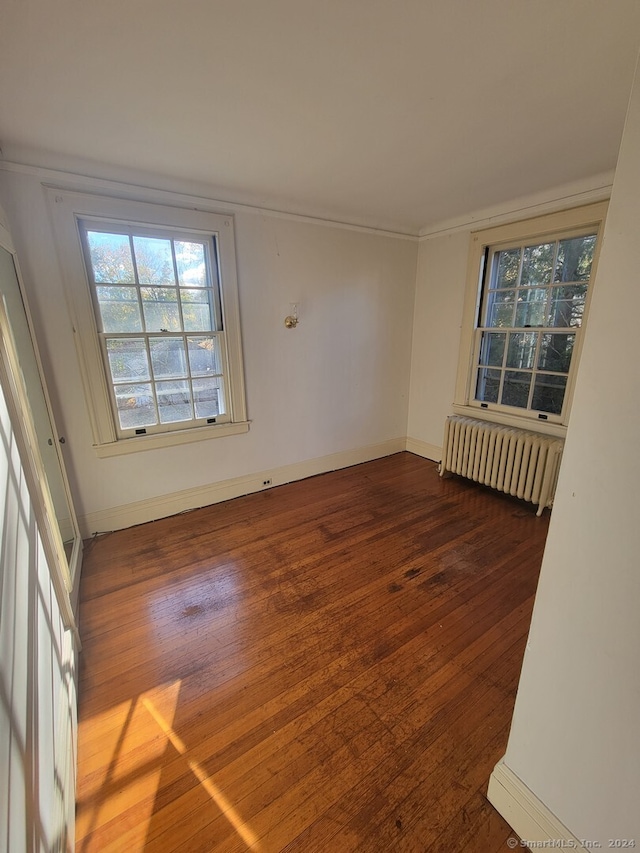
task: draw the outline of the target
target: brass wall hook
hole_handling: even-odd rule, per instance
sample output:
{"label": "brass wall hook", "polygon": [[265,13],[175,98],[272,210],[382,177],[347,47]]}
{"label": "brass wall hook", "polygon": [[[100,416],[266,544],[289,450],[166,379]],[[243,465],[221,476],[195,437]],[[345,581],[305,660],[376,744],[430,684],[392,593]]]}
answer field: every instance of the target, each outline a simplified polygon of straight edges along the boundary
{"label": "brass wall hook", "polygon": [[297,326],[299,321],[298,316],[298,303],[290,303],[291,312],[286,318],[285,316],[284,324],[287,329],[291,329]]}

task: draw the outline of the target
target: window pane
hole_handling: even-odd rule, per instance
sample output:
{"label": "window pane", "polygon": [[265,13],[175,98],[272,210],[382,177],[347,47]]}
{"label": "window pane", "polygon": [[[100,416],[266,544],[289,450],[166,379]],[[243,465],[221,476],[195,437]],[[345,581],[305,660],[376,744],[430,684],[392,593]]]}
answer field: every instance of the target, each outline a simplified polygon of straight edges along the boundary
{"label": "window pane", "polygon": [[153,371],[155,379],[182,378],[187,376],[187,369],[184,342],[182,338],[152,338],[149,342]]}
{"label": "window pane", "polygon": [[577,285],[552,288],[551,294],[552,298],[550,308],[548,325],[555,327],[581,327],[587,288],[587,284]]}
{"label": "window pane", "polygon": [[106,344],[110,369],[114,382],[133,382],[150,378],[148,358],[144,339],[107,339]]}
{"label": "window pane", "polygon": [[535,356],[535,351],[538,335],[535,333],[513,333],[509,335],[509,341],[506,365],[508,367],[524,369],[532,369],[534,364]]}
{"label": "window pane", "polygon": [[559,282],[587,281],[590,276],[596,240],[595,234],[581,237],[560,241],[554,281]]}
{"label": "window pane", "polygon": [[94,280],[98,283],[135,283],[135,279],[131,254],[129,237],[126,235],[87,231],[87,237]]}
{"label": "window pane", "polygon": [[175,241],[174,245],[179,284],[183,286],[194,287],[203,287],[207,286],[207,281],[204,244],[184,241]]}
{"label": "window pane", "polygon": [[137,384],[133,385],[115,385],[116,402],[121,429],[140,428],[157,424],[157,413],[150,384]]}
{"label": "window pane", "polygon": [[501,403],[505,405],[527,408],[528,398],[532,375],[522,371],[506,371],[503,387]]}
{"label": "window pane", "polygon": [[[149,221],[136,223],[136,215],[126,202],[122,212],[111,220],[96,218],[101,214],[92,208],[75,222],[89,289],[90,302],[82,307],[95,313],[87,331],[94,339],[83,340],[91,354],[102,352],[102,364],[95,366],[103,371],[102,391],[91,399],[96,405],[94,426],[97,440],[102,440],[109,424],[120,439],[137,431],[158,434],[202,425],[208,420],[228,420],[235,396],[227,386],[229,363],[234,369],[241,363],[240,340],[236,326],[224,331],[220,254],[228,240],[231,246],[231,221],[212,213],[193,230],[194,217],[179,214],[174,224],[154,225]],[[245,396],[239,395],[237,415],[244,416]],[[235,275],[228,284],[235,301]]]}
{"label": "window pane", "polygon": [[173,288],[154,288],[142,287],[141,292],[146,329],[151,332],[166,331],[181,331],[180,316],[179,312],[177,290]]}
{"label": "window pane", "polygon": [[497,264],[495,278],[491,286],[496,289],[515,287],[518,279],[521,251],[519,248],[498,252],[494,259],[494,264]]}
{"label": "window pane", "polygon": [[538,374],[535,382],[532,403],[532,408],[539,411],[560,415],[562,411],[562,407],[566,388],[567,376],[554,376],[542,374]]}
{"label": "window pane", "polygon": [[197,418],[206,418],[215,417],[220,414],[224,413],[224,404],[222,390],[222,381],[219,377],[210,379],[193,379],[193,392],[195,408],[195,413]]}
{"label": "window pane", "polygon": [[106,287],[102,286],[96,288],[102,322],[102,332],[142,332],[142,321],[135,287]]}
{"label": "window pane", "polygon": [[185,331],[205,331],[213,329],[211,310],[210,295],[211,292],[207,289],[198,290],[181,288],[180,291],[184,328]]}
{"label": "window pane", "polygon": [[480,364],[494,366],[502,366],[505,343],[506,333],[485,333],[482,334],[482,339],[480,355]]}
{"label": "window pane", "polygon": [[584,314],[597,237],[595,233],[572,236],[566,232],[562,235],[529,238],[527,242],[488,246],[486,252],[490,266],[481,283],[481,311],[474,338],[477,349],[475,400],[507,409],[513,408],[535,419],[541,411],[561,415],[571,370],[575,367],[572,360]]}
{"label": "window pane", "polygon": [[222,374],[222,369],[220,355],[220,344],[217,337],[190,337],[188,339],[188,348],[190,369],[193,376],[204,376]]}
{"label": "window pane", "polygon": [[575,341],[575,334],[544,334],[542,338],[538,364],[538,368],[544,370],[568,373]]}
{"label": "window pane", "polygon": [[546,314],[546,307],[548,292],[546,289],[528,289],[519,291],[516,311],[515,322],[515,327],[530,327],[541,326],[545,324]]}
{"label": "window pane", "polygon": [[189,385],[187,381],[156,382],[156,390],[161,423],[169,423],[193,419],[193,413]]}
{"label": "window pane", "polygon": [[555,243],[548,243],[524,248],[523,265],[521,280],[522,286],[529,286],[542,285],[550,283],[555,247]]}
{"label": "window pane", "polygon": [[500,292],[492,292],[489,296],[486,327],[512,327],[515,302],[515,290]]}
{"label": "window pane", "polygon": [[476,399],[480,401],[491,403],[497,403],[498,399],[501,375],[501,371],[496,369],[481,368],[478,372],[478,377],[476,391]]}
{"label": "window pane", "polygon": [[141,284],[156,284],[175,285],[175,279],[170,240],[148,237],[134,236],[133,239],[138,277]]}

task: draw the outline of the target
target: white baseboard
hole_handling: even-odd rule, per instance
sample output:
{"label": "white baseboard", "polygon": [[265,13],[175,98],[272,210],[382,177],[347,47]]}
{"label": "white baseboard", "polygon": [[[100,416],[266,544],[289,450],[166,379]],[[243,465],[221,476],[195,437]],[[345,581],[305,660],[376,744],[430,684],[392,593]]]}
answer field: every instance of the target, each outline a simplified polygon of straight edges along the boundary
{"label": "white baseboard", "polygon": [[522,840],[535,842],[556,841],[555,847],[560,847],[562,842],[568,842],[565,846],[581,850],[582,846],[578,840],[505,763],[503,758],[495,767],[490,778],[487,795],[490,802],[513,829]]}
{"label": "white baseboard", "polygon": [[415,438],[407,437],[406,442],[406,450],[415,454],[433,461],[440,462],[442,455],[442,447],[431,444]]}
{"label": "white baseboard", "polygon": [[[377,444],[312,459],[272,469],[126,504],[87,514],[78,519],[82,537],[87,538],[97,533],[121,529],[252,493],[319,474],[377,459],[406,449],[406,439],[402,437]],[[266,480],[272,481],[269,485],[263,485]]]}

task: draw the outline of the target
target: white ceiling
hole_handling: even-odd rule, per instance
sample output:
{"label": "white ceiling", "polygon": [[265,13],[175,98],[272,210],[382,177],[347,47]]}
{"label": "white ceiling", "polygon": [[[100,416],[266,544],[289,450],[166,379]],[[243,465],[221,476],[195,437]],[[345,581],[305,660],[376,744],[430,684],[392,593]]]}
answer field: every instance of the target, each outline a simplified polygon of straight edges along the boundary
{"label": "white ceiling", "polygon": [[145,176],[146,181],[180,180],[207,195],[215,187],[216,197],[415,233],[433,223],[614,168],[640,39],[640,2],[633,0],[107,0],[2,0],[0,27],[0,144],[5,159],[106,176]]}

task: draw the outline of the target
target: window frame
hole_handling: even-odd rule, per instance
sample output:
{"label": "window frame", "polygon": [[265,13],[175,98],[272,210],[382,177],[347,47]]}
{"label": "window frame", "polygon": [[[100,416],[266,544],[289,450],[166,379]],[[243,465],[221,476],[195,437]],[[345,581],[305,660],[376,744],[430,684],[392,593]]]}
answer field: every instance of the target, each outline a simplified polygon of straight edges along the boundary
{"label": "window frame", "polygon": [[[11,325],[4,297],[0,297],[0,383],[10,421],[11,435],[15,441],[19,455],[19,465],[24,474],[35,519],[37,536],[34,545],[40,540],[65,629],[71,630],[80,649],[80,638],[70,597],[74,585],[61,537],[45,469],[38,447],[38,439]],[[7,448],[7,464],[12,467],[11,452]],[[0,225],[0,240],[4,230]]]}
{"label": "window frame", "polygon": [[[100,344],[104,369],[107,376],[115,428],[119,440],[143,434],[148,435],[171,432],[181,429],[198,429],[210,423],[228,423],[231,419],[226,403],[228,368],[226,337],[224,326],[217,242],[217,234],[171,229],[150,228],[133,223],[95,218],[85,218],[78,221],[85,260],[85,266],[97,325],[104,326],[104,322],[99,322],[101,311],[97,288],[111,286],[107,283],[96,281],[92,265],[88,234],[97,232],[122,235],[130,238],[143,237],[160,238],[173,241],[186,240],[201,243],[205,247],[211,284],[199,289],[203,292],[211,291],[210,312],[212,328],[199,330],[142,330],[131,332],[114,332],[103,329],[97,331]],[[218,375],[222,382],[224,405],[224,412],[210,417],[193,417],[184,421],[159,423],[138,427],[123,427],[119,422],[116,388],[119,383],[114,380],[109,363],[108,341],[129,338],[143,339],[148,353],[153,341],[180,337],[185,339],[191,336],[200,337],[204,336],[217,338],[222,372]],[[138,281],[125,285],[135,290],[138,302],[144,287],[157,287]],[[152,387],[152,394],[157,403],[157,378],[151,375],[148,380]],[[189,358],[185,358],[186,376],[187,381],[194,379]],[[183,304],[180,299],[177,304],[179,315],[182,319]],[[145,311],[140,303],[140,317],[141,323]],[[161,290],[166,285],[157,285]]]}
{"label": "window frame", "polygon": [[[199,209],[191,209],[150,202],[93,195],[45,187],[54,229],[88,411],[96,454],[102,457],[117,455],[247,432],[248,428],[239,309],[233,216]],[[115,226],[160,232],[164,235],[192,233],[214,238],[215,244],[224,342],[223,366],[225,370],[225,390],[227,413],[213,424],[179,422],[142,435],[120,435],[112,403],[112,382],[104,362],[103,349],[97,322],[93,291],[85,261],[83,223],[104,226],[111,223]]]}
{"label": "window frame", "polygon": [[[563,437],[566,433],[585,330],[588,324],[588,314],[596,277],[598,257],[601,249],[602,231],[608,203],[604,201],[474,232],[471,234],[458,366],[453,410],[457,414]],[[485,294],[485,269],[488,265],[489,255],[499,250],[526,243],[530,245],[547,240],[562,239],[579,234],[586,234],[589,230],[596,235],[596,244],[581,326],[576,329],[576,339],[568,375],[562,413],[539,418],[537,410],[526,410],[497,403],[484,404],[475,399],[481,341],[483,298]],[[548,331],[552,334],[553,328],[548,326]],[[505,326],[504,331],[513,331]]]}

